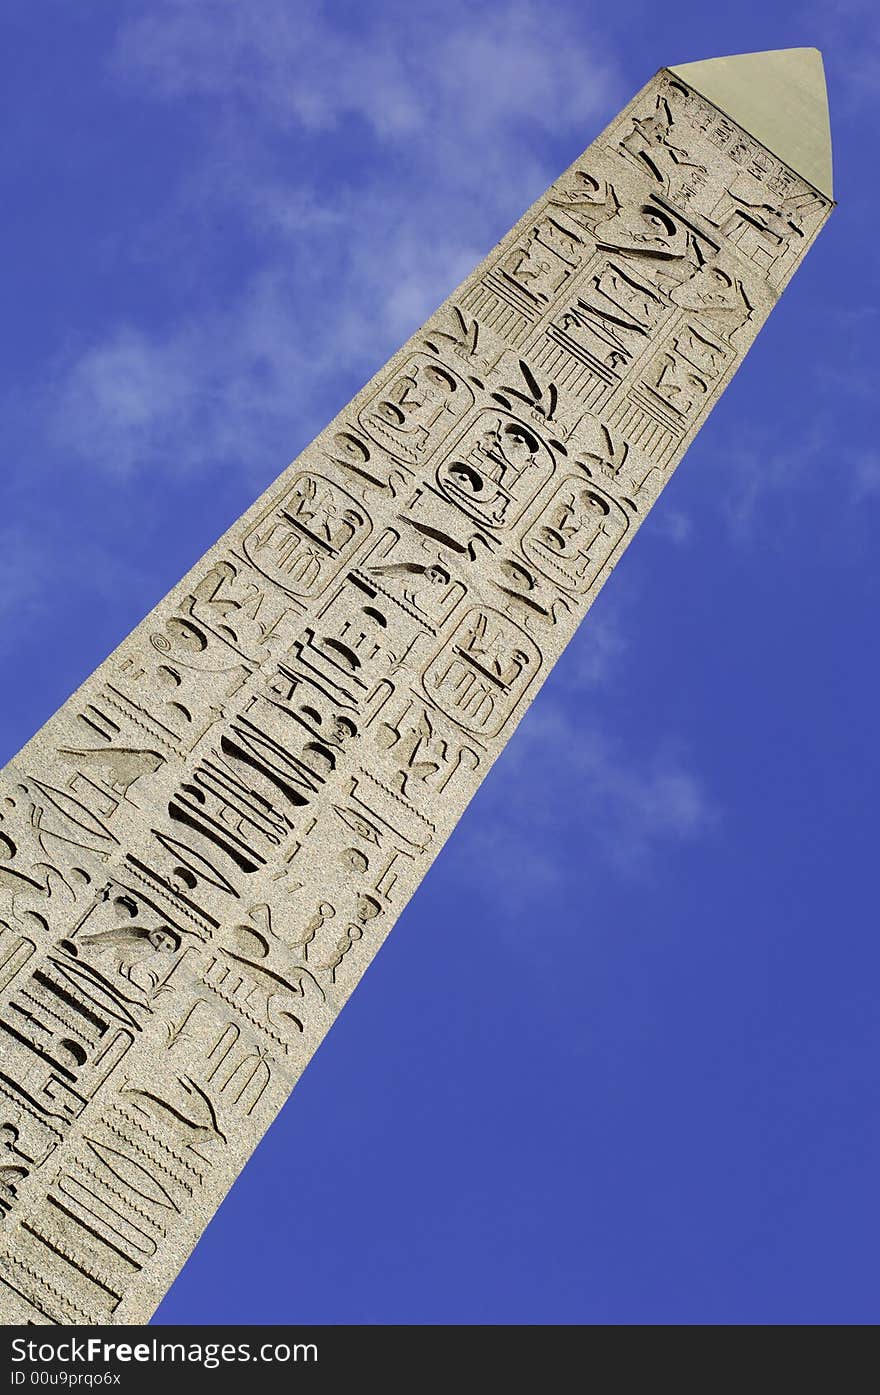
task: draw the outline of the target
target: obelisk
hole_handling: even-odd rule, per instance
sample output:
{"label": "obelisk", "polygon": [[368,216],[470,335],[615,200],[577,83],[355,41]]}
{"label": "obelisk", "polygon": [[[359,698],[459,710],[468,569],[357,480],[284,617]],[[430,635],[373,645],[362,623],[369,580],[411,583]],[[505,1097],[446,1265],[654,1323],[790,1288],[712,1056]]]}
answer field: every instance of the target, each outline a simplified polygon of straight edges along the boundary
{"label": "obelisk", "polygon": [[664,68],[526,214],[451,297],[29,742],[0,777],[0,1307],[6,1322],[46,1324],[132,1323],[148,1319],[508,739],[733,373],[832,208],[829,129],[821,56],[804,48]]}

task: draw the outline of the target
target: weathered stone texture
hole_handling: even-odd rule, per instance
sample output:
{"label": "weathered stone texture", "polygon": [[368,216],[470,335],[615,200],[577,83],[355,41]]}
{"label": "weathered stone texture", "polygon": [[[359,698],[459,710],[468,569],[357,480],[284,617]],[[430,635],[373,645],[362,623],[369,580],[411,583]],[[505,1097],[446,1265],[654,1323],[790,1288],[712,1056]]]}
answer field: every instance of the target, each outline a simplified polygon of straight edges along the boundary
{"label": "weathered stone texture", "polygon": [[512,732],[731,376],[831,208],[830,200],[668,70],[651,81],[436,313],[0,774],[0,1309],[9,1323],[139,1322],[149,1317]]}

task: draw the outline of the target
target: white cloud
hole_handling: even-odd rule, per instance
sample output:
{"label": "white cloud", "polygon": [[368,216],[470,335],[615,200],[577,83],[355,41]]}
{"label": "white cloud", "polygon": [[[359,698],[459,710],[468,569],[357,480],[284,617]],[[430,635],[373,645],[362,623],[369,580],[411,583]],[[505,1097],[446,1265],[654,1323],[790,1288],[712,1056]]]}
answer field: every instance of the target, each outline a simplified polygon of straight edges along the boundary
{"label": "white cloud", "polygon": [[51,628],[60,597],[65,601],[80,592],[85,578],[96,603],[101,606],[111,598],[116,599],[122,590],[149,590],[150,579],[139,572],[137,565],[119,549],[83,536],[75,529],[70,529],[64,513],[44,506],[24,511],[18,524],[0,526],[0,651],[15,650],[21,636],[27,634],[30,642],[45,622]]}
{"label": "white cloud", "polygon": [[618,670],[622,659],[629,646],[627,633],[621,618],[622,607],[612,608],[603,597],[601,613],[595,617],[591,614],[572,644],[572,651],[566,657],[565,674],[573,690],[581,693],[606,686]]}
{"label": "white cloud", "polygon": [[878,81],[880,77],[880,25],[875,0],[835,0],[831,6],[824,0],[804,6],[803,21],[815,37],[809,41],[821,44],[824,63],[829,76],[832,99],[832,127],[836,130],[838,122],[848,118],[863,119],[866,110],[875,113]]}
{"label": "white cloud", "polygon": [[356,370],[356,387],[367,374],[361,367],[377,341],[376,318],[359,317],[353,310],[303,326],[298,280],[280,267],[271,266],[253,276],[225,307],[177,320],[162,330],[152,331],[132,323],[117,326],[70,360],[59,360],[47,391],[49,429],[55,444],[75,453],[88,465],[117,475],[141,469],[175,474],[233,466],[264,479],[266,467],[280,469],[287,464],[294,442],[304,446],[338,407],[339,376]]}
{"label": "white cloud", "polygon": [[292,309],[288,289],[277,277],[258,277],[236,303],[211,315],[180,321],[163,333],[151,333],[132,324],[117,327],[62,368],[56,389],[53,427],[57,441],[100,468],[122,474],[147,465],[177,471],[221,464],[235,458],[246,464],[271,439],[279,414],[289,411],[304,377],[310,384],[322,365],[297,345],[291,328],[296,318],[283,323],[282,306]]}
{"label": "white cloud", "polygon": [[648,525],[655,535],[677,546],[681,546],[689,542],[692,534],[692,520],[687,514],[679,510],[667,506],[662,500],[652,512]]}
{"label": "white cloud", "polygon": [[[512,910],[537,903],[546,889],[563,887],[584,875],[584,866],[601,867],[627,879],[645,876],[662,850],[706,837],[717,825],[721,814],[687,752],[674,742],[660,743],[649,755],[637,755],[590,712],[587,703],[545,692],[529,713],[481,794],[481,820],[471,825],[458,853],[460,875],[480,888],[482,893]],[[573,840],[580,850],[576,866],[570,861]]]}
{"label": "white cloud", "polygon": [[[762,516],[772,517],[773,528],[778,531],[786,521],[786,514],[797,508],[806,481],[815,475],[817,467],[827,455],[832,443],[828,425],[819,414],[800,422],[795,432],[774,428],[772,423],[759,429],[753,426],[742,429],[736,439],[716,450],[713,467],[724,481],[717,498],[735,541],[754,536]],[[759,529],[762,539],[768,529]]]}
{"label": "white cloud", "polygon": [[[286,463],[279,442],[309,438],[336,408],[341,369],[360,385],[470,270],[492,243],[559,171],[546,165],[550,147],[568,140],[573,159],[625,96],[613,63],[591,41],[589,21],[541,4],[512,3],[481,7],[429,3],[359,13],[360,34],[343,32],[325,5],[266,0],[159,0],[120,30],[112,65],[120,88],[196,115],[199,136],[179,183],[131,253],[178,272],[174,249],[234,217],[249,236],[238,273],[220,297],[192,254],[178,273],[192,293],[186,311],[170,321],[164,304],[150,321],[129,315],[55,365],[47,418],[55,440],[93,468],[112,472],[254,470]],[[477,832],[474,856],[484,865],[485,839],[495,840],[502,898],[511,864],[527,863],[532,890],[564,875],[553,849],[570,812],[560,807],[552,783],[577,781],[577,820],[592,848],[624,874],[641,872],[659,848],[701,836],[714,819],[711,802],[685,754],[670,745],[640,762],[585,711],[585,698],[613,680],[626,652],[626,591],[604,599],[567,657],[562,686],[533,710],[490,785],[491,832]],[[505,781],[538,747],[548,779],[543,798],[512,800]],[[686,516],[668,512],[658,528],[675,543],[687,540]],[[326,146],[342,129],[352,157],[348,166]]]}
{"label": "white cloud", "polygon": [[855,503],[860,504],[867,500],[880,499],[880,453],[873,451],[861,455],[854,462],[853,494]]}
{"label": "white cloud", "polygon": [[[572,155],[586,142],[617,81],[612,63],[595,55],[586,27],[566,16],[530,3],[500,4],[484,10],[449,3],[364,11],[347,31],[327,5],[280,0],[161,0],[119,30],[111,66],[119,85],[142,98],[177,103],[201,131],[190,166],[132,252],[137,259],[158,259],[190,283],[187,312],[160,326],[131,316],[55,364],[49,430],[88,466],[114,472],[255,467],[262,449],[275,465],[323,425],[341,368],[360,385],[438,305],[558,170],[544,169],[535,134],[573,134]],[[251,232],[236,280],[198,284],[200,258],[192,252],[192,239],[235,217]],[[350,161],[324,149],[327,135],[352,119],[367,129],[349,140]],[[305,437],[293,431],[305,415],[311,428]],[[186,257],[174,258],[176,239],[188,244]]]}
{"label": "white cloud", "polygon": [[1,526],[0,531],[0,635],[12,641],[14,627],[28,624],[44,610],[49,600],[42,578],[44,560],[38,538],[23,526]]}
{"label": "white cloud", "polygon": [[[583,878],[585,863],[625,879],[647,876],[662,851],[707,837],[719,823],[721,813],[685,744],[668,736],[647,749],[616,734],[607,716],[607,697],[612,694],[628,647],[629,617],[639,598],[633,581],[622,589],[620,576],[613,595],[605,595],[589,613],[535,705],[530,709],[480,794],[481,819],[469,826],[467,840],[458,845],[459,876],[509,911],[534,908],[546,890],[565,888],[570,880]],[[576,864],[570,862],[573,841],[581,851]]]}

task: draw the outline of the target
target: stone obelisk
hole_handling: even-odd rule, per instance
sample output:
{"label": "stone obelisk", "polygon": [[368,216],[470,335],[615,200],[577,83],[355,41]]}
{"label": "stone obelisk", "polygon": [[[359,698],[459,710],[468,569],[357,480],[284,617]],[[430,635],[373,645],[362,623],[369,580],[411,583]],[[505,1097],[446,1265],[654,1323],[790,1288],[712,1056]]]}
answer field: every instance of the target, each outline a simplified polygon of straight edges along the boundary
{"label": "stone obelisk", "polygon": [[804,48],[664,68],[542,197],[436,313],[0,773],[0,1310],[7,1322],[46,1324],[132,1323],[148,1319],[439,850],[724,388],[832,208],[827,106],[820,54]]}

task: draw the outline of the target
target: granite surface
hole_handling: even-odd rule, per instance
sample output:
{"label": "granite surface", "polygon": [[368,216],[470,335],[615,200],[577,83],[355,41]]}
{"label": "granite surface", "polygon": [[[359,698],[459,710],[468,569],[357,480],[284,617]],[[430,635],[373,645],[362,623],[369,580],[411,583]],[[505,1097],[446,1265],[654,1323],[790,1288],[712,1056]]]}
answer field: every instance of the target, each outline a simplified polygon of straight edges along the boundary
{"label": "granite surface", "polygon": [[[150,1316],[585,615],[830,212],[831,200],[733,119],[678,72],[662,70],[512,229],[448,300],[0,773],[0,1312],[7,1323],[61,1324],[136,1323]],[[778,91],[761,97],[791,111],[824,101],[814,63],[787,62],[771,54]]]}

